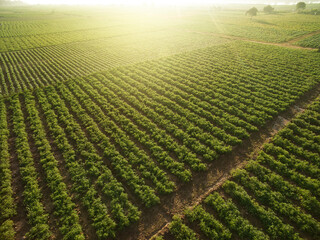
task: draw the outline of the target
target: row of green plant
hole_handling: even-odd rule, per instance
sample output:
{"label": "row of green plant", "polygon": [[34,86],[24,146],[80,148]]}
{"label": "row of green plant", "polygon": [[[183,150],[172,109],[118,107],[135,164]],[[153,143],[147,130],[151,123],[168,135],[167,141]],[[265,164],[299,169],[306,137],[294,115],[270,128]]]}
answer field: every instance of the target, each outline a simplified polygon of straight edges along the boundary
{"label": "row of green plant", "polygon": [[111,218],[109,213],[110,211],[103,202],[97,191],[87,175],[87,171],[83,166],[80,161],[77,161],[77,157],[73,147],[70,144],[66,136],[64,129],[59,125],[56,113],[53,109],[52,105],[48,102],[48,98],[43,90],[36,91],[37,100],[46,119],[46,123],[47,125],[55,145],[62,155],[64,163],[70,176],[72,183],[72,188],[81,204],[87,209],[92,226],[96,229],[97,236],[102,239],[114,236],[115,234],[116,223]]}
{"label": "row of green plant", "polygon": [[[176,32],[170,38],[162,39],[161,34],[167,33],[162,31],[154,33],[146,33],[138,35],[133,39],[122,41],[111,38],[90,42],[80,42],[72,44],[65,44],[54,46],[2,53],[0,55],[1,66],[0,77],[1,87],[0,89],[2,94],[6,95],[28,89],[32,89],[77,77],[81,77],[93,73],[119,66],[156,58],[159,52],[165,52],[159,56],[164,56],[188,50],[222,43],[221,39],[216,37],[209,41],[209,36],[203,35],[199,38],[195,33]],[[166,60],[160,60],[161,64],[169,64],[172,68],[171,72],[176,74],[176,66],[172,66],[169,62],[173,61],[180,65],[183,58],[195,57],[200,54],[202,58],[206,55],[206,60],[200,60],[193,65],[189,62],[185,63],[192,68],[199,65],[199,70],[206,67],[208,75],[212,74],[210,66],[214,63],[215,74],[224,77],[231,73],[236,76],[234,70],[238,71],[241,77],[247,78],[254,75],[249,73],[259,74],[259,79],[268,78],[278,73],[285,74],[291,72],[288,70],[294,67],[294,61],[287,70],[280,60],[281,58],[291,62],[296,58],[290,55],[289,50],[285,49],[281,50],[282,56],[276,47],[268,46],[262,46],[258,47],[253,44],[230,43],[228,51],[225,47],[214,47],[205,54],[201,51],[196,51],[192,53],[182,54]],[[314,68],[308,68],[308,63],[313,65],[318,56],[311,53],[304,53],[299,56],[299,52],[296,52],[297,57],[302,64],[304,74],[310,73],[307,71]],[[243,56],[242,61],[247,62],[249,58],[253,57],[251,62],[241,67],[249,70],[245,72],[242,68],[235,67],[242,63],[239,58],[234,56]],[[265,63],[265,74],[257,73],[254,64],[261,66],[261,63]],[[165,51],[166,44],[175,43],[177,47],[171,47],[169,51]],[[274,56],[279,56],[279,61],[271,57],[270,53],[272,51]],[[254,53],[257,51],[262,51],[265,53],[258,56]],[[141,39],[147,38],[146,42],[141,43]],[[301,59],[310,59],[309,63]],[[146,63],[143,67],[147,67],[151,63]],[[218,68],[222,68],[224,71],[218,72]],[[200,71],[191,72],[198,75]],[[214,51],[212,55],[207,54]],[[246,51],[250,46],[251,50]],[[185,44],[180,46],[181,42]],[[268,62],[270,57],[272,61]],[[153,68],[156,68],[152,62]]]}
{"label": "row of green plant", "polygon": [[23,190],[23,202],[27,211],[27,216],[29,225],[30,223],[30,228],[26,236],[31,239],[49,239],[51,235],[51,231],[48,222],[48,214],[45,210],[42,201],[42,193],[39,186],[38,177],[38,173],[35,167],[34,159],[30,149],[28,138],[28,133],[26,132],[26,128],[24,116],[21,107],[20,101],[18,95],[14,95],[14,96],[10,98],[10,108],[12,120],[13,128],[13,132],[15,139],[15,149],[17,149],[17,159],[19,162],[19,171],[21,175],[22,180],[24,189]]}
{"label": "row of green plant", "polygon": [[[2,70],[0,72],[1,94],[8,95],[14,92],[19,92],[28,89],[33,89],[77,77],[85,76],[92,73],[97,72],[118,66],[142,61],[148,59],[153,59],[158,56],[158,52],[163,56],[197,48],[200,44],[202,47],[224,43],[221,39],[207,36],[197,36],[197,34],[180,31],[172,33],[169,37],[163,38],[168,35],[168,31],[160,30],[157,32],[145,32],[134,35],[130,38],[125,38],[121,36],[114,38],[105,38],[97,40],[56,45],[38,48],[34,48],[18,51],[0,53],[0,58]],[[170,52],[166,46],[171,43]]]}
{"label": "row of green plant", "polygon": [[113,175],[110,169],[104,165],[103,159],[99,155],[94,147],[82,131],[80,125],[75,120],[69,111],[65,104],[53,90],[49,90],[48,95],[48,100],[52,100],[51,104],[55,110],[60,123],[65,126],[67,137],[69,141],[73,145],[75,153],[80,157],[81,163],[85,169],[88,177],[91,181],[91,184],[96,186],[110,202],[111,212],[117,224],[117,228],[122,228],[139,219],[140,211],[129,201],[122,185]]}
{"label": "row of green plant", "polygon": [[[129,125],[129,121],[113,112],[108,109],[103,112],[103,108],[101,104],[97,105],[92,101],[85,101],[90,98],[85,92],[75,85],[69,82],[68,85],[78,98],[80,100],[80,104],[85,107],[88,112],[97,122],[100,127],[103,128],[106,133],[111,135],[110,139],[118,146],[123,149],[122,154],[123,152],[127,158],[130,154],[129,153],[133,154],[140,159],[141,163],[144,162],[146,166],[150,165],[153,169],[152,172],[159,173],[154,176],[160,180],[156,184],[161,191],[166,192],[172,192],[174,188],[173,183],[169,183],[167,178],[163,177],[166,174],[158,168],[152,162],[148,163],[150,161],[145,151],[141,151],[130,139],[131,136],[147,149],[151,157],[156,160],[159,164],[161,166],[184,181],[190,181],[191,174],[182,163],[177,162],[172,159],[168,153],[150,139],[148,135],[142,133],[138,128],[133,125]],[[130,150],[129,152],[125,152],[126,148]],[[118,123],[118,126],[114,123]],[[131,129],[127,128],[131,126]]]}
{"label": "row of green plant", "polygon": [[[59,85],[59,94],[67,101],[71,104],[71,109],[77,117],[82,125],[88,130],[88,134],[92,143],[97,144],[100,150],[103,151],[103,156],[111,162],[112,168],[116,171],[116,175],[120,176],[130,187],[146,206],[151,206],[160,201],[159,197],[157,197],[154,190],[146,184],[144,178],[140,176],[140,171],[137,174],[136,169],[137,166],[139,170],[141,169],[141,174],[147,176],[154,178],[145,166],[141,164],[144,160],[136,157],[133,153],[127,158],[123,156],[111,142],[107,135],[102,132],[97,124],[91,117],[82,107],[77,100],[69,90],[63,85]],[[55,93],[56,99],[59,95]],[[51,92],[54,93],[53,89]]]}
{"label": "row of green plant", "polygon": [[45,132],[35,105],[35,100],[29,91],[28,93],[24,94],[25,100],[26,111],[28,115],[26,119],[30,125],[30,128],[32,132],[32,137],[39,152],[39,157],[38,161],[40,162],[45,173],[47,186],[51,189],[51,199],[53,200],[54,210],[55,208],[54,215],[58,217],[59,221],[59,228],[65,239],[84,239],[83,233],[79,221],[79,217],[76,211],[76,206],[73,202],[61,175],[58,166],[58,162],[55,158]]}
{"label": "row of green plant", "polygon": [[15,235],[14,224],[12,218],[16,213],[16,205],[14,201],[12,185],[12,172],[10,166],[10,162],[9,145],[8,141],[9,137],[9,133],[7,119],[7,111],[4,99],[1,96],[0,101],[0,203],[1,201],[0,210],[0,238],[3,239],[13,240]]}

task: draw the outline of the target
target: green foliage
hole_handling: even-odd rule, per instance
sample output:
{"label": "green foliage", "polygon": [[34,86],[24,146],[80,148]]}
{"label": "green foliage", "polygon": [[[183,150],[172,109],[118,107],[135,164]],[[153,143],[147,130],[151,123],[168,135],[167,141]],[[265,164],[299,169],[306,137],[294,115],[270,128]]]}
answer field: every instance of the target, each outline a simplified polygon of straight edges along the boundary
{"label": "green foliage", "polygon": [[205,211],[201,205],[197,205],[193,210],[186,210],[185,214],[189,221],[194,222],[196,221],[200,223],[199,224],[201,231],[210,239],[219,239],[223,240],[230,239],[232,235],[230,231],[224,227],[222,223],[215,219],[212,215]]}
{"label": "green foliage", "polygon": [[15,239],[15,233],[16,233],[14,229],[14,224],[12,220],[9,219],[5,221],[0,225],[0,239],[13,240]]}
{"label": "green foliage", "polygon": [[249,9],[246,13],[246,15],[249,15],[250,17],[257,16],[258,10],[257,8],[253,7]]}
{"label": "green foliage", "polygon": [[84,239],[79,221],[79,217],[75,210],[75,205],[72,201],[71,198],[67,192],[67,188],[63,181],[58,168],[58,163],[52,154],[50,145],[45,135],[44,129],[41,123],[40,117],[38,116],[38,112],[35,106],[35,102],[33,97],[28,91],[25,95],[25,99],[26,107],[28,114],[28,118],[31,128],[33,132],[33,137],[39,150],[40,161],[46,173],[47,182],[51,190],[52,194],[51,196],[54,201],[54,205],[56,210],[55,215],[59,216],[60,222],[60,229],[61,233],[65,236],[65,239]]}
{"label": "green foliage", "polygon": [[304,10],[306,7],[306,3],[304,2],[298,2],[296,5],[296,9],[299,10]]}
{"label": "green foliage", "polygon": [[198,238],[194,232],[188,227],[184,224],[179,216],[173,216],[173,219],[169,226],[169,230],[172,235],[174,235],[175,239],[180,240],[197,240]]}
{"label": "green foliage", "polygon": [[16,149],[20,149],[17,152],[17,157],[19,162],[22,179],[24,186],[23,196],[24,198],[24,204],[26,207],[28,220],[31,227],[27,235],[29,237],[35,239],[49,239],[51,235],[50,229],[48,225],[48,215],[45,211],[42,202],[41,203],[42,196],[37,179],[38,175],[35,168],[33,159],[28,140],[28,134],[26,133],[26,129],[23,112],[22,113],[19,97],[18,95],[15,95],[10,98],[10,107],[13,114],[13,131],[15,135],[15,145]]}
{"label": "green foliage", "polygon": [[12,173],[10,167],[10,162],[9,147],[8,142],[9,134],[7,120],[7,111],[4,100],[1,96],[0,98],[0,204],[0,239],[7,239],[9,240],[14,239],[15,233],[13,223],[11,219],[16,213],[16,206],[14,202],[13,196],[13,192],[11,184],[12,180]]}
{"label": "green foliage", "polygon": [[[249,175],[246,171],[242,170],[237,170],[233,175],[235,179],[242,185],[253,193],[257,200],[274,211],[276,213],[289,219],[297,225],[301,231],[304,231],[310,234],[319,235],[320,233],[320,225],[317,221],[313,219],[311,215],[304,213],[300,208],[293,205],[280,193],[273,191],[268,185],[263,183],[259,181],[254,177],[249,177]],[[273,230],[276,228],[272,226]]]}
{"label": "green foliage", "polygon": [[216,192],[208,196],[204,201],[204,202],[217,211],[220,218],[225,222],[229,229],[234,231],[238,234],[241,239],[268,239],[270,238],[260,230],[250,224],[248,220],[242,217],[239,211],[236,206],[230,199],[226,201]]}
{"label": "green foliage", "polygon": [[263,10],[265,13],[270,13],[274,12],[274,8],[269,5],[268,5],[264,7]]}
{"label": "green foliage", "polygon": [[164,240],[162,236],[155,236],[157,237],[150,239],[153,240]]}

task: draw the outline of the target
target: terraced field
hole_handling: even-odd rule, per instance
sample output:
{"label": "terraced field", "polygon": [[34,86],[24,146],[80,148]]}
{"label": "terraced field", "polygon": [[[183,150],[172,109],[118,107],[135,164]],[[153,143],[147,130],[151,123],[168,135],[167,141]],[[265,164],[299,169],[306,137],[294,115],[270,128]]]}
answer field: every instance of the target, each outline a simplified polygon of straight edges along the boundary
{"label": "terraced field", "polygon": [[[175,239],[318,239],[320,235],[319,216],[319,177],[318,173],[320,154],[318,145],[319,99],[303,114],[288,124],[300,110],[299,103],[311,103],[320,94],[320,55],[316,50],[291,47],[296,36],[301,42],[304,34],[310,34],[319,29],[318,16],[300,15],[289,13],[278,15],[262,15],[250,20],[240,11],[215,11],[206,9],[124,8],[101,8],[28,6],[0,8],[0,41],[0,201],[0,239],[148,239],[152,237]],[[244,156],[256,153],[266,141],[261,153],[247,164]],[[259,26],[264,26],[265,35],[254,30]],[[287,124],[270,142],[267,133],[272,136]],[[228,178],[231,168],[239,168]],[[238,24],[240,33],[233,29]],[[296,109],[287,116],[289,109]],[[196,204],[193,209],[183,210]]]}

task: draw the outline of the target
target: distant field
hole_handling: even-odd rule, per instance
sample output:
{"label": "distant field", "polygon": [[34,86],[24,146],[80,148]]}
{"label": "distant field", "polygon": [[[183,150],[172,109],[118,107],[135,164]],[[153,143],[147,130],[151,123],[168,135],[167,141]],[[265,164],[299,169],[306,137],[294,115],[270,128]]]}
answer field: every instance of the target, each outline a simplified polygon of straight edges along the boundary
{"label": "distant field", "polygon": [[[76,42],[83,42],[100,39],[107,39],[121,36],[124,41],[139,33],[157,32],[166,30],[168,35],[183,31],[207,32],[247,38],[257,40],[271,42],[283,42],[302,35],[319,29],[320,25],[319,16],[290,13],[266,14],[260,13],[255,17],[251,19],[245,15],[243,11],[225,11],[192,9],[172,9],[169,11],[165,9],[159,10],[151,8],[147,8],[142,10],[102,9],[70,8],[44,8],[31,7],[29,8],[23,8],[19,11],[10,9],[10,8],[5,11],[0,11],[0,18],[1,28],[0,35],[1,39],[0,48],[0,52],[26,49],[61,44]],[[25,11],[25,15],[20,13]]]}
{"label": "distant field", "polygon": [[0,53],[1,69],[4,70],[0,74],[0,81],[2,84],[1,93],[6,94],[18,91],[40,87],[57,82],[66,80],[77,77],[85,76],[92,73],[120,66],[158,58],[203,47],[227,43],[231,41],[219,37],[203,36],[192,33],[178,31],[171,33],[167,31],[159,31],[157,32],[136,34],[132,36],[118,37],[96,40],[85,42],[76,42],[45,47],[11,52]]}
{"label": "distant field", "polygon": [[[219,10],[211,8],[166,8],[74,7],[27,6],[25,7],[0,7],[0,239],[149,239],[167,224],[171,232],[163,235],[166,239],[187,239],[183,234],[206,239],[209,235],[213,239],[315,239],[319,236],[319,149],[318,145],[319,99],[307,112],[278,134],[259,156],[243,169],[236,171],[231,179],[204,202],[221,207],[218,217],[203,203],[188,213],[186,219],[172,218],[174,214],[182,215],[184,210],[220,181],[224,181],[231,169],[239,167],[245,160],[243,156],[261,148],[270,132],[274,134],[285,125],[273,130],[273,121],[304,99],[313,100],[320,91],[320,55],[316,49],[305,49],[301,46],[316,47],[317,35],[310,36],[320,29],[319,16],[292,13],[262,14],[251,19],[241,10]],[[272,190],[253,175],[263,178],[253,170],[272,176],[268,181],[275,185],[279,182],[289,189]],[[224,201],[227,197],[237,198],[239,202]],[[262,207],[256,202],[263,202],[268,208]],[[300,42],[314,42],[310,45],[304,45]],[[238,211],[239,203],[246,205]],[[201,221],[198,226],[193,221]]]}
{"label": "distant field", "polygon": [[189,22],[187,26],[184,26],[189,30],[200,31],[213,33],[217,33],[246,38],[254,40],[279,43],[287,41],[299,36],[318,30],[319,30],[320,26],[319,16],[290,13],[268,14],[261,13],[251,19],[241,11],[230,11],[226,12],[203,12],[202,14],[198,14],[189,18]]}
{"label": "distant field", "polygon": [[[233,41],[232,37],[243,38],[250,40],[273,42],[282,42],[319,29],[320,25],[319,16],[286,13],[266,15],[262,13],[252,19],[244,15],[243,11],[220,11],[195,9],[169,10],[148,8],[144,10],[149,14],[141,14],[142,10],[126,10],[109,8],[100,10],[93,8],[88,9],[67,7],[63,8],[26,7],[15,9],[9,8],[0,12],[1,31],[0,36],[0,66],[2,70],[0,74],[1,92],[6,95],[10,93],[40,87],[57,82],[120,66],[171,55],[192,50],[226,43]],[[317,35],[301,41],[302,46],[317,47]]]}

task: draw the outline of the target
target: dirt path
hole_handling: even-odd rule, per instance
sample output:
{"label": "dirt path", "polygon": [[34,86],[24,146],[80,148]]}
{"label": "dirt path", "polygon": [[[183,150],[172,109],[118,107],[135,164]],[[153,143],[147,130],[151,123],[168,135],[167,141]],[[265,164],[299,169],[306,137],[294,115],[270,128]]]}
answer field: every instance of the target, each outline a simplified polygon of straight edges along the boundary
{"label": "dirt path", "polygon": [[210,35],[228,39],[233,40],[239,40],[243,41],[256,43],[268,45],[277,46],[295,49],[313,50],[317,50],[317,48],[312,48],[304,47],[296,45],[291,45],[296,42],[304,39],[311,36],[318,34],[320,34],[320,30],[317,31],[313,32],[293,39],[283,43],[277,43],[267,42],[249,39],[242,37],[233,36],[217,33],[204,32],[192,31],[187,31],[189,32],[198,33],[196,34]]}
{"label": "dirt path", "polygon": [[308,92],[285,111],[281,113],[258,131],[252,134],[250,138],[246,140],[240,145],[234,147],[233,151],[220,157],[218,160],[208,165],[208,171],[194,174],[193,179],[190,183],[179,185],[177,191],[161,198],[161,202],[164,203],[149,209],[143,209],[143,213],[139,222],[126,229],[119,233],[118,239],[128,240],[129,239],[149,239],[154,236],[167,231],[167,227],[171,220],[173,214],[182,214],[185,207],[192,207],[199,203],[213,191],[217,189],[224,181],[230,177],[230,170],[241,167],[245,165],[247,160],[256,158],[265,143],[270,142],[273,136],[282,129],[299,113],[303,112],[307,105],[314,101],[316,97],[320,95],[320,84]]}

